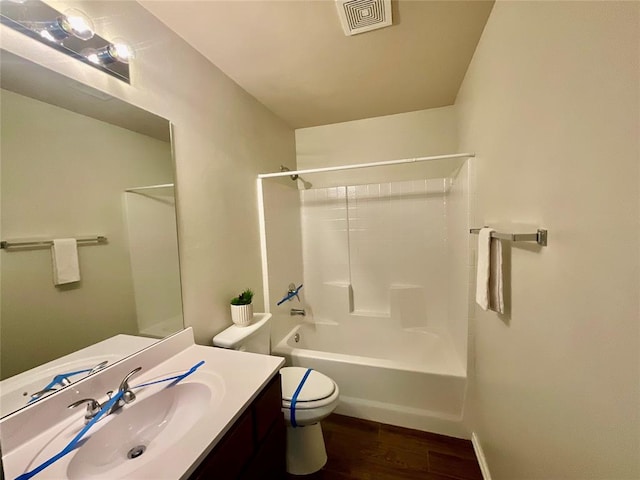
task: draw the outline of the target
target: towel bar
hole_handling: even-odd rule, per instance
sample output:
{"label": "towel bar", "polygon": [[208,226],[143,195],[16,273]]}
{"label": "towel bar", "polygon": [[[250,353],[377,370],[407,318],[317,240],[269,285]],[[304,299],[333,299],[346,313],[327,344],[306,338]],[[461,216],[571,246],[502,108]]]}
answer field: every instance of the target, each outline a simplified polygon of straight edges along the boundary
{"label": "towel bar", "polygon": [[[526,241],[532,241],[536,242],[539,246],[547,246],[547,229],[537,229],[537,233],[510,233],[492,232],[491,237],[496,238],[502,240],[507,240],[515,242]],[[468,231],[472,234],[478,234],[481,229],[475,228]]]}
{"label": "towel bar", "polygon": [[[53,240],[33,240],[29,241],[0,241],[0,249],[6,249],[22,247],[23,248],[46,248],[53,245]],[[78,244],[93,243],[107,243],[107,237],[99,235],[98,236],[77,238]]]}

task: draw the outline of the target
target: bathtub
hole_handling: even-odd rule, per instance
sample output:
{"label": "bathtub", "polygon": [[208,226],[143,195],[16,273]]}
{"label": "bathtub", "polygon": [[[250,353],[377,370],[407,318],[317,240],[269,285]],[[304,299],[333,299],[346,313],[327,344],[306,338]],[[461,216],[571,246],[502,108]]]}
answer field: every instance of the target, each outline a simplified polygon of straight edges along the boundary
{"label": "bathtub", "polygon": [[312,368],[330,376],[340,387],[340,403],[335,412],[347,415],[395,425],[464,438],[469,437],[461,422],[466,382],[465,370],[456,357],[453,346],[434,332],[416,329],[384,328],[364,328],[358,325],[304,322],[294,327],[272,349],[273,354],[285,357],[288,365]]}

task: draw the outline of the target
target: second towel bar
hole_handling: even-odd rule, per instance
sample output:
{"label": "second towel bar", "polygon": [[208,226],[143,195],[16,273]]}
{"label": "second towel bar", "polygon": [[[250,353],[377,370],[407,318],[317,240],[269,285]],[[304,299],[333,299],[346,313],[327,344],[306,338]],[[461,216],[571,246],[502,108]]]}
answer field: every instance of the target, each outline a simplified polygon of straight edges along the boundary
{"label": "second towel bar", "polygon": [[[24,241],[0,241],[0,249],[37,248],[47,248],[53,246],[53,240],[28,240]],[[106,243],[107,239],[106,236],[99,235],[92,237],[84,237],[76,239],[78,244],[95,243]]]}
{"label": "second towel bar", "polygon": [[[547,229],[537,229],[537,233],[512,233],[492,232],[491,237],[503,240],[507,240],[515,242],[526,241],[532,241],[536,242],[539,246],[547,246]],[[482,229],[476,228],[474,229],[470,229],[470,234],[478,234]]]}

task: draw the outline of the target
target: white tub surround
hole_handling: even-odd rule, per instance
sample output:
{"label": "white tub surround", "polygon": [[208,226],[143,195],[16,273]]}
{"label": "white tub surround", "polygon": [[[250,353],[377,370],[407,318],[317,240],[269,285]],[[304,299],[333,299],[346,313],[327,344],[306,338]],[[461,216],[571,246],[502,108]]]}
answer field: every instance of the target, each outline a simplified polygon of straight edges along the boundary
{"label": "white tub surround", "polygon": [[[187,478],[222,438],[262,389],[277,373],[284,362],[279,358],[195,345],[192,330],[189,328],[80,382],[56,395],[37,403],[3,419],[0,423],[0,439],[2,443],[4,468],[7,478],[12,478],[31,470],[61,450],[83,426],[83,408],[68,410],[66,405],[83,398],[95,398],[100,401],[106,400],[105,392],[116,388],[124,376],[139,365],[143,369],[131,381],[131,386],[183,373],[202,361],[206,362],[178,384],[181,392],[196,392],[200,405],[195,422],[192,412],[179,403],[177,408],[169,414],[169,428],[180,430],[178,437],[160,432],[147,446],[147,451],[142,455],[101,473],[96,478],[128,478],[179,479]],[[72,478],[79,462],[79,453],[91,444],[92,436],[98,438],[101,430],[106,429],[128,409],[149,401],[165,388],[164,383],[136,390],[137,399],[122,408],[122,414],[113,414],[99,420],[87,434],[87,442],[38,474],[37,479],[59,479]],[[178,428],[184,414],[184,422],[191,423],[190,428]],[[200,396],[203,388],[209,393]]]}
{"label": "white tub surround", "polygon": [[[293,323],[289,315],[290,303],[275,307],[272,299],[274,353],[285,356],[289,364],[317,369],[335,380],[341,390],[341,401],[336,412],[362,418],[465,438],[470,434],[462,425],[463,407],[466,390],[469,282],[473,264],[469,255],[469,207],[470,189],[469,162],[460,162],[444,177],[430,176],[409,180],[361,184],[358,178],[350,177],[354,184],[327,187],[312,173],[307,180],[314,186],[300,191],[300,208],[304,294],[300,305],[307,311],[306,317]],[[285,195],[273,188],[264,200],[267,246],[276,245],[285,233],[278,231],[287,224],[278,209]],[[268,279],[281,278],[289,263],[267,248]],[[332,179],[334,185],[343,181],[341,173]]]}

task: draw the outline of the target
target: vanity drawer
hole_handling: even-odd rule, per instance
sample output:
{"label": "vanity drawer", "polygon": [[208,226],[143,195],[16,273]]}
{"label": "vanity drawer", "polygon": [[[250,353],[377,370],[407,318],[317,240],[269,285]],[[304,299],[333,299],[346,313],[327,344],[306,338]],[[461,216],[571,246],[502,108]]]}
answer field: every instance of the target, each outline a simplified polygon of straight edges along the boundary
{"label": "vanity drawer", "polygon": [[257,454],[241,477],[241,480],[276,480],[285,478],[286,464],[286,428],[284,420],[280,421],[276,421],[260,446]]}
{"label": "vanity drawer", "polygon": [[285,477],[286,429],[281,408],[281,383],[280,374],[276,375],[230,430],[190,477],[189,480],[273,480]]}
{"label": "vanity drawer", "polygon": [[278,373],[271,382],[263,391],[254,404],[255,434],[255,439],[258,444],[262,442],[274,423],[278,420],[284,418],[281,410],[282,406],[281,387],[281,378]]}
{"label": "vanity drawer", "polygon": [[234,479],[238,478],[245,466],[254,455],[253,434],[253,418],[252,411],[248,410],[225,436],[199,467],[189,480]]}

